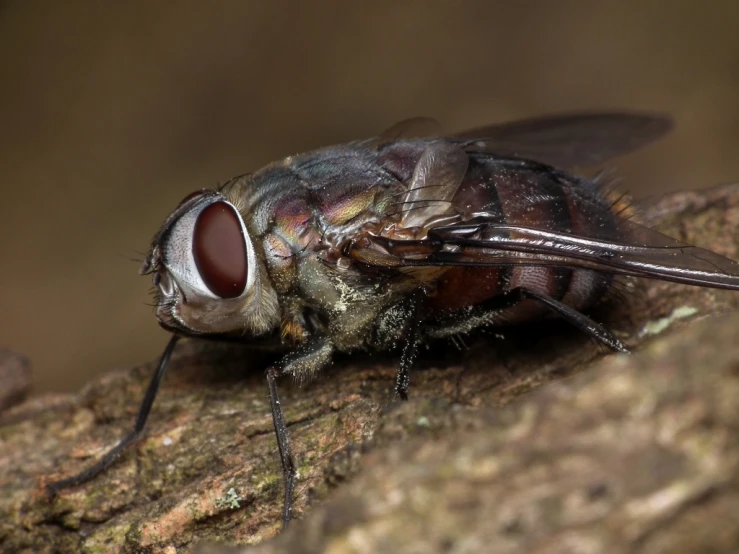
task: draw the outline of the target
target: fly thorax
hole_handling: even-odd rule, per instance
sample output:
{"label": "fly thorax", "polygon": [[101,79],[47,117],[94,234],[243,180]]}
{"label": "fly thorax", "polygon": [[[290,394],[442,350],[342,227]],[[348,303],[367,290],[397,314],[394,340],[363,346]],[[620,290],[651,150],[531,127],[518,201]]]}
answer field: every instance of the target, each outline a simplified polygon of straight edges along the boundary
{"label": "fly thorax", "polygon": [[382,283],[374,279],[368,280],[354,274],[344,274],[326,266],[322,261],[313,255],[300,261],[298,275],[299,288],[306,305],[325,314],[328,325],[328,332],[337,348],[344,351],[351,350],[365,346],[369,340],[376,316],[388,302],[388,294],[383,289]]}

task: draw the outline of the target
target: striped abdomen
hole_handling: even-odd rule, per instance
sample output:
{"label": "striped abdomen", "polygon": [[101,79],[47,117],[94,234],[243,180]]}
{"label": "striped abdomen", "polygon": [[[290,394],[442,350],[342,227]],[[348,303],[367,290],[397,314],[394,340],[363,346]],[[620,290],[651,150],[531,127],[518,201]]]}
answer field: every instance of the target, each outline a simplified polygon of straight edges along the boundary
{"label": "striped abdomen", "polygon": [[[577,194],[585,187],[597,187],[595,184],[545,166],[518,160],[499,160],[486,156],[472,156],[469,170],[454,200],[454,207],[473,222],[482,219],[493,223],[528,226],[587,237],[597,229],[601,237],[612,231],[615,239],[616,229],[615,217],[605,196],[599,191],[587,190],[585,194]],[[495,267],[451,267],[439,279],[435,293],[428,302],[434,312],[447,312],[480,303],[518,287],[525,287],[560,301],[578,310],[585,310],[599,301],[609,289],[613,275],[589,270],[557,266],[542,267],[504,265]],[[540,317],[545,311],[540,305],[531,301],[525,301],[501,314],[501,319],[512,323]]]}

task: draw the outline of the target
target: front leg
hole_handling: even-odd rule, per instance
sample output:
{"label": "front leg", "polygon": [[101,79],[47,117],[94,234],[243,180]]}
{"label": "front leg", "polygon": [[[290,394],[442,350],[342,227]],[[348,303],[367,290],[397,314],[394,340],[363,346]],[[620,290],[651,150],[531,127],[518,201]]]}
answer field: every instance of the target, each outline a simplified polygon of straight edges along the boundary
{"label": "front leg", "polygon": [[311,340],[295,351],[287,355],[279,362],[267,370],[267,377],[273,422],[283,471],[284,487],[283,520],[283,529],[287,527],[291,518],[296,472],[295,464],[290,445],[288,432],[281,406],[276,385],[276,377],[285,374],[292,374],[299,380],[304,380],[330,363],[334,348],[330,340],[325,337],[321,336]]}
{"label": "front leg", "polygon": [[133,429],[126,435],[113,447],[105,453],[97,463],[73,476],[47,484],[47,489],[54,495],[63,489],[82,484],[92,479],[114,463],[127,446],[136,441],[142,434],[161,383],[167,370],[172,353],[180,337],[176,335],[172,335],[161,357],[157,368],[148,385],[136,418]]}

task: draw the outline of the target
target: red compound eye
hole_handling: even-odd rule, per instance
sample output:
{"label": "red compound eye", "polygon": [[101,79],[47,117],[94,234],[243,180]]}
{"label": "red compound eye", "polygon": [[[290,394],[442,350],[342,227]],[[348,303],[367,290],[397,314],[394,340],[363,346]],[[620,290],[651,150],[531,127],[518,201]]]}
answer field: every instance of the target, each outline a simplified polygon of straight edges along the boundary
{"label": "red compound eye", "polygon": [[247,277],[247,252],[239,216],[229,204],[220,201],[209,205],[198,215],[193,232],[193,255],[199,273],[209,290],[221,298],[234,298],[240,296],[245,289]]}

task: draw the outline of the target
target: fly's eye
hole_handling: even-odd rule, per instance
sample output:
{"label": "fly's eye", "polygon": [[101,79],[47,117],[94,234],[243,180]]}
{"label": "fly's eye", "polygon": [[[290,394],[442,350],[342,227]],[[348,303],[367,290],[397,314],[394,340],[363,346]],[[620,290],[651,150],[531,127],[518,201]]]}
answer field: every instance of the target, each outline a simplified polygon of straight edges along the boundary
{"label": "fly's eye", "polygon": [[193,256],[199,274],[210,291],[221,298],[234,298],[240,296],[245,289],[247,278],[247,252],[239,216],[231,206],[224,202],[215,202],[202,210],[198,216],[193,230]]}

